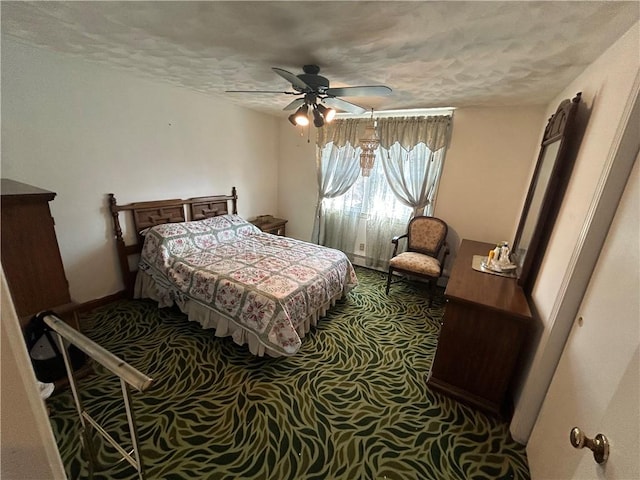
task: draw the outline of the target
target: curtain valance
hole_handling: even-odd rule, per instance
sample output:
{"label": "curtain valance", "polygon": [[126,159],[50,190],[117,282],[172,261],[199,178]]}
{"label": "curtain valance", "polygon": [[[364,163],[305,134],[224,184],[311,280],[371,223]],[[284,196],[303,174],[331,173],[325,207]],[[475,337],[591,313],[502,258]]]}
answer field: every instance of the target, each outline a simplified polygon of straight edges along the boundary
{"label": "curtain valance", "polygon": [[380,144],[383,148],[389,149],[393,144],[398,143],[407,151],[411,151],[414,147],[420,143],[424,143],[433,153],[446,146],[451,117],[447,115],[442,116],[400,117],[383,117],[377,119],[377,130],[380,140]]}
{"label": "curtain valance", "polygon": [[[401,117],[385,117],[377,118],[377,132],[380,139],[380,145],[388,150],[392,144],[399,143],[406,151],[410,151],[420,143],[424,143],[433,153],[446,146],[451,117],[447,115],[441,116]],[[356,119],[337,119],[329,124],[325,124],[323,128],[318,129],[317,146],[321,148],[331,142],[337,147],[342,147],[348,143],[355,147],[359,146],[360,140],[364,134],[365,127],[371,120],[367,118],[358,118]]]}
{"label": "curtain valance", "polygon": [[333,142],[335,147],[343,147],[348,143],[354,147],[358,147],[360,139],[364,132],[364,128],[369,119],[358,119],[348,118],[346,119],[334,119],[331,123],[327,123],[321,128],[317,129],[318,133],[316,143],[318,147],[322,148],[326,145]]}

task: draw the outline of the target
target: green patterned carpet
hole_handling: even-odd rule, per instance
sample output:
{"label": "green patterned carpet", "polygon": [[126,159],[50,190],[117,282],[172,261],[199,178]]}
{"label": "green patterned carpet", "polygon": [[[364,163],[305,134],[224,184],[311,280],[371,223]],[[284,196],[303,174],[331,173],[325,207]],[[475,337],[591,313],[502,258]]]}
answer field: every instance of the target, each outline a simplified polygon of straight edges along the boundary
{"label": "green patterned carpet", "polygon": [[[434,354],[443,306],[442,298],[435,299],[431,309],[423,289],[404,282],[394,284],[388,298],[384,293],[385,274],[357,267],[360,285],[334,307],[306,338],[298,355],[290,358],[256,358],[230,340],[218,338],[174,309],[158,309],[152,301],[123,301],[98,309],[82,318],[84,333],[155,380],[155,385],[144,394],[134,392],[134,406],[148,479],[348,479],[530,479],[524,448],[509,438],[508,425],[429,390],[424,382]],[[129,438],[119,381],[98,366],[95,374],[79,381],[84,406],[118,440]],[[50,397],[51,421],[69,478],[87,478],[87,468],[81,456],[77,414],[69,390]],[[135,470],[125,462],[115,463],[119,455],[96,436],[101,447],[100,460],[108,466],[94,474],[96,479],[136,479]]]}

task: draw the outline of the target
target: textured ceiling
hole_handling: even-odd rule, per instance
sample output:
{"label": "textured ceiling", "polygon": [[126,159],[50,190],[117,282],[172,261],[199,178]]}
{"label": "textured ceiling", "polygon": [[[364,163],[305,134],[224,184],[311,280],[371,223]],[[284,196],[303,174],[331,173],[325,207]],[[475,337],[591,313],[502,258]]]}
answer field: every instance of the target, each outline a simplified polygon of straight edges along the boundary
{"label": "textured ceiling", "polygon": [[1,2],[2,33],[18,40],[204,93],[217,96],[248,108],[279,115],[293,97],[283,95],[224,93],[228,90],[291,90],[290,85],[270,69],[274,66],[299,74],[303,64],[320,65],[322,74],[331,80],[331,87],[386,84],[394,90],[390,97],[354,97],[347,100],[378,110],[463,106],[545,104],[639,19],[640,5],[637,1],[539,2],[334,2],[319,1],[273,2]]}

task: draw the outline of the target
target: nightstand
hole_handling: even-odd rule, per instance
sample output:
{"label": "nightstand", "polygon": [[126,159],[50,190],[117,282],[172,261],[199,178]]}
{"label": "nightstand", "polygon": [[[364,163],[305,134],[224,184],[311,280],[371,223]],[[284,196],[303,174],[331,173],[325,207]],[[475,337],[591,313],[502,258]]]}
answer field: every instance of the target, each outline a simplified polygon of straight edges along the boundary
{"label": "nightstand", "polygon": [[281,236],[286,236],[285,227],[288,220],[284,219],[276,218],[270,215],[262,215],[264,216],[259,216],[250,222],[259,228],[263,231],[263,232]]}

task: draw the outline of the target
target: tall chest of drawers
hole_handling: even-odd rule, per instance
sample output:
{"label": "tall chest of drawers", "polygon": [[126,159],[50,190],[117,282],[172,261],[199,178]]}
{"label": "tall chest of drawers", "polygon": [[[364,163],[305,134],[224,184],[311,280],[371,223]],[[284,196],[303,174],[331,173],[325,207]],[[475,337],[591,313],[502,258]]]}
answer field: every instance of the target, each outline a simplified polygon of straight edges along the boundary
{"label": "tall chest of drawers", "polygon": [[17,314],[24,326],[31,316],[43,310],[48,310],[71,302],[67,280],[64,270],[49,204],[57,194],[50,191],[8,179],[1,179],[1,218],[0,229],[1,243],[0,248],[2,265]]}

